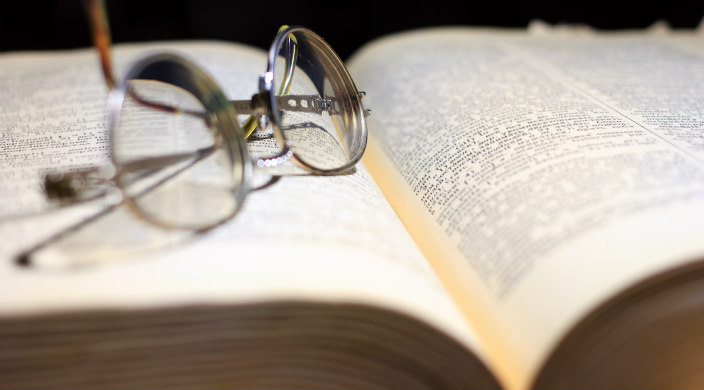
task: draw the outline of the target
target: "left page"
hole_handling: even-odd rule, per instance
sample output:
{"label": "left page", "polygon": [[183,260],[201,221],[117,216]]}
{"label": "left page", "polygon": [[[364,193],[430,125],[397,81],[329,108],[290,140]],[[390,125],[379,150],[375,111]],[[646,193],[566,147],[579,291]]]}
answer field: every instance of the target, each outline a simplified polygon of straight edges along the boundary
{"label": "left page", "polygon": [[[110,151],[104,109],[108,92],[100,73],[97,55],[89,49],[51,53],[0,53],[0,215],[5,216],[0,221],[0,318],[101,309],[126,309],[164,307],[193,304],[248,303],[283,300],[366,304],[398,311],[426,321],[481,356],[472,330],[468,329],[428,265],[361,163],[354,174],[335,177],[287,177],[265,190],[250,193],[239,213],[230,221],[201,236],[186,232],[166,232],[137,219],[126,207],[120,207],[48,246],[38,254],[38,267],[18,268],[13,257],[20,251],[101,210],[101,201],[29,218],[7,217],[43,209],[42,176],[46,170],[67,170],[107,163]],[[265,52],[236,44],[198,43],[125,45],[114,50],[117,73],[124,73],[127,66],[144,53],[161,49],[178,52],[206,68],[230,99],[244,99],[256,92],[257,76],[266,69]]]}

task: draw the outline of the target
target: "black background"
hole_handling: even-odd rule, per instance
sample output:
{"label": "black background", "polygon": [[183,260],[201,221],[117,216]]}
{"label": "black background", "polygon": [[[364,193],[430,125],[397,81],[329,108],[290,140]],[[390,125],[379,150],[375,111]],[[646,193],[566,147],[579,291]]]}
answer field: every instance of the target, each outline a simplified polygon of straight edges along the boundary
{"label": "black background", "polygon": [[[414,28],[438,25],[459,25],[513,27],[526,27],[531,20],[539,19],[549,23],[581,23],[605,30],[644,28],[659,20],[665,21],[675,28],[696,28],[704,15],[704,0],[652,0],[625,2],[600,0],[579,2],[551,0],[517,2],[492,0],[465,2],[445,0],[430,0],[421,2],[312,0],[270,1],[175,0],[169,1],[130,0],[115,1],[106,1],[114,42],[183,39],[216,39],[241,42],[264,48],[268,47],[281,24],[298,24],[312,28],[326,39],[344,59],[365,42],[381,35]],[[3,1],[0,10],[0,50],[59,49],[90,46],[89,34],[82,0],[37,0],[33,1]]]}

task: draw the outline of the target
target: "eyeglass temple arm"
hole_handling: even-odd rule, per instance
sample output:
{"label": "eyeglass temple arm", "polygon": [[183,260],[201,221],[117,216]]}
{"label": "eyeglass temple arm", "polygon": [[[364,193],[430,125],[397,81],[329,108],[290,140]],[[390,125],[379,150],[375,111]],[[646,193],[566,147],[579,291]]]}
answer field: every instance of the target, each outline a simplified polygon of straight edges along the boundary
{"label": "eyeglass temple arm", "polygon": [[[339,113],[335,97],[321,97],[317,95],[283,95],[276,97],[276,103],[278,108],[288,111],[301,112],[306,112],[320,114],[324,111],[328,111],[332,115]],[[230,102],[238,114],[245,115],[253,115],[246,121],[254,120],[255,127],[257,119],[253,116],[266,114],[266,110],[268,105],[265,92],[253,96],[251,100],[231,100]],[[367,95],[363,90],[357,93],[360,99]],[[371,110],[366,110],[365,116],[371,115]],[[247,135],[251,135],[250,131]]]}
{"label": "eyeglass temple arm", "polygon": [[[98,51],[102,70],[105,82],[109,89],[113,88],[115,84],[115,80],[112,67],[111,50],[111,36],[104,0],[84,0],[89,19],[91,26],[91,33],[93,44]],[[164,104],[152,103],[140,97],[129,88],[128,93],[136,100],[143,104],[162,111],[175,112],[182,112],[182,110]],[[183,113],[199,116],[203,116],[198,113],[188,112]]]}
{"label": "eyeglass temple arm", "polygon": [[[317,95],[284,95],[276,97],[276,101],[277,107],[285,111],[306,112],[320,114],[324,111],[333,111],[330,113],[336,113],[333,110],[335,98],[322,98]],[[253,96],[251,100],[234,100],[230,101],[237,113],[243,115],[247,115],[266,114],[267,104],[265,94],[258,94]]]}
{"label": "eyeglass temple arm", "polygon": [[[44,186],[47,198],[57,200],[65,204],[77,203],[89,201],[105,196],[111,187],[114,178],[113,171],[99,167],[64,173],[52,173],[45,175]],[[120,174],[140,172],[144,172],[132,178],[123,185],[129,185],[134,181],[142,179],[161,170],[188,160],[186,165],[181,167],[142,192],[142,194],[148,192],[177,175],[189,169],[196,164],[214,153],[217,148],[216,144],[190,152],[132,160],[120,166]],[[271,175],[265,183],[250,189],[252,191],[260,190],[269,186],[279,180],[282,175]],[[33,249],[24,254],[32,253]]]}
{"label": "eyeglass temple arm", "polygon": [[[58,200],[63,203],[77,203],[92,200],[105,195],[110,187],[109,186],[114,178],[114,170],[97,167],[68,172],[48,173],[44,179],[44,187],[47,198]],[[120,174],[144,172],[125,184],[129,185],[132,181],[140,179],[150,175],[161,169],[169,167],[185,161],[189,161],[189,163],[175,172],[179,173],[212,154],[217,149],[216,144],[190,152],[138,159],[130,161],[120,166]]]}
{"label": "eyeglass temple arm", "polygon": [[[50,180],[48,174],[45,180],[45,187],[48,197],[59,198],[60,201],[74,203],[88,201],[104,196],[109,188],[104,185],[111,182],[112,177],[108,178],[101,174],[101,168],[89,168],[81,171],[76,171],[61,175],[59,180]],[[121,167],[123,172],[132,172],[138,170],[147,170],[144,174],[134,178],[134,180],[150,175],[162,168],[187,160],[192,160],[188,164],[156,182],[140,192],[137,197],[144,195],[173,177],[185,171],[214,152],[217,148],[213,145],[193,152],[159,157],[135,160]],[[28,267],[33,265],[32,255],[48,245],[102,217],[117,207],[121,202],[113,202],[97,213],[66,228],[43,240],[18,254],[14,260],[17,265]],[[98,193],[88,197],[79,197],[86,191],[91,191],[90,185],[104,187],[98,189]],[[90,183],[81,187],[75,187],[77,182]],[[267,186],[279,179],[273,179]]]}
{"label": "eyeglass temple arm", "polygon": [[114,85],[114,79],[112,67],[111,52],[111,34],[105,9],[104,0],[84,0],[91,26],[91,33],[93,44],[98,51],[100,58],[103,75],[108,88],[112,89]]}

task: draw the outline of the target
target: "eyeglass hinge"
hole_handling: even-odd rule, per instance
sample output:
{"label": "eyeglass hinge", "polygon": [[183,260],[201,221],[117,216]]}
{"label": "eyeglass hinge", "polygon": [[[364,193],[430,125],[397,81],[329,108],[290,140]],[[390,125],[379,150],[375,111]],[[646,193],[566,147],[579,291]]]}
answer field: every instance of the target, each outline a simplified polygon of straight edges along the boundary
{"label": "eyeglass hinge", "polygon": [[92,198],[105,193],[112,183],[111,180],[115,172],[114,167],[110,166],[104,167],[96,167],[67,172],[55,172],[47,173],[44,178],[44,190],[46,195],[49,200],[57,200],[63,203],[71,203]]}
{"label": "eyeglass hinge", "polygon": [[332,107],[332,99],[323,98],[319,98],[312,101],[312,105],[316,110],[323,111],[327,111],[331,109]]}

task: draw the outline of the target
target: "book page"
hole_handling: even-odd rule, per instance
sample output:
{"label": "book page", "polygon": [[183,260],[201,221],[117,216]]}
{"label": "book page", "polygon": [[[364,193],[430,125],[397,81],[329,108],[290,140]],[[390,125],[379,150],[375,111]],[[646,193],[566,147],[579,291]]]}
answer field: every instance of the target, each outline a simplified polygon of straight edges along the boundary
{"label": "book page", "polygon": [[[47,205],[41,190],[44,171],[91,167],[108,163],[110,150],[105,117],[106,88],[101,79],[97,54],[86,49],[53,53],[6,53],[0,55],[0,123],[3,131],[0,140],[0,237],[0,318],[99,309],[127,309],[199,304],[298,301],[371,304],[408,314],[432,324],[481,356],[472,332],[362,164],[358,165],[355,173],[333,177],[306,176],[286,177],[266,189],[250,193],[235,218],[205,233],[160,229],[140,219],[122,205],[38,251],[30,269],[15,265],[14,255],[78,222],[95,215],[106,206],[104,200],[46,214],[42,213]],[[117,71],[123,74],[131,62],[153,50],[175,51],[205,67],[230,99],[245,99],[255,94],[259,74],[266,70],[266,53],[252,48],[219,43],[125,44],[114,51]],[[16,216],[37,213],[29,219]]]}
{"label": "book page", "polygon": [[352,59],[350,69],[360,89],[367,90],[374,115],[369,119],[371,138],[366,164],[377,182],[466,315],[479,332],[492,364],[507,388],[528,388],[545,358],[571,326],[603,300],[642,278],[673,266],[702,258],[704,251],[704,108],[702,104],[704,57],[691,47],[702,45],[688,38],[686,47],[676,37],[629,34],[581,34],[531,35],[518,31],[441,29],[411,32],[383,39],[365,48]]}

